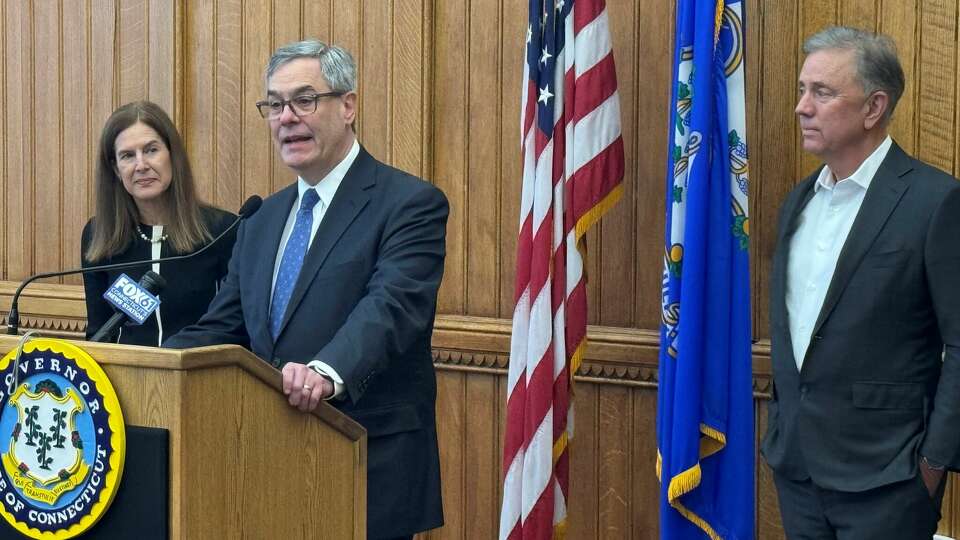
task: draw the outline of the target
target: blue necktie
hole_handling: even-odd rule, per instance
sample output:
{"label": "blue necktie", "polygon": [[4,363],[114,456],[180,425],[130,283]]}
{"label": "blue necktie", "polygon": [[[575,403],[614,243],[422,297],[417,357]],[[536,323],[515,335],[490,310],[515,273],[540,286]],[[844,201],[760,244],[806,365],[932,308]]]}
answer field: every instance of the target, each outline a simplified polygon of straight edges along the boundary
{"label": "blue necktie", "polygon": [[286,245],[277,276],[272,299],[270,319],[270,328],[271,334],[275,339],[279,332],[284,315],[303,263],[304,257],[310,242],[310,238],[313,221],[313,207],[319,202],[319,197],[315,189],[307,189],[303,195],[294,226]]}

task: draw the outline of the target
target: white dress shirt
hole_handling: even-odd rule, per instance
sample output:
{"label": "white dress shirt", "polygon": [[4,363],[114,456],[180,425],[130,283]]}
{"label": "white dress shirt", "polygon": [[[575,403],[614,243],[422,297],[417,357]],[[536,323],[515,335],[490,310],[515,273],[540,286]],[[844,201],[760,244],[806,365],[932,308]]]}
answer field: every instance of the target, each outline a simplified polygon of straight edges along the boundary
{"label": "white dress shirt", "polygon": [[[298,196],[294,202],[284,228],[275,262],[271,287],[271,299],[285,248],[293,229],[304,193],[309,189],[315,189],[319,197],[319,201],[313,208],[313,219],[308,250],[314,239],[327,210],[342,181],[358,155],[360,147],[359,143],[355,140],[350,150],[341,162],[337,165],[322,179],[314,186],[306,182],[302,177],[298,177],[297,185],[298,189]],[[306,365],[330,377],[334,383],[334,393],[332,397],[340,395],[343,390],[343,380],[332,367],[319,360],[313,360]]]}
{"label": "white dress shirt", "polygon": [[889,135],[850,177],[837,181],[829,167],[824,166],[814,186],[814,194],[799,216],[799,224],[789,244],[786,290],[786,302],[791,340],[798,370],[802,368],[804,358],[809,346],[813,330],[821,310],[841,252],[868,188],[873,178],[887,154],[892,142]]}
{"label": "white dress shirt", "polygon": [[[164,225],[155,225],[151,227],[150,238],[152,242],[151,249],[151,259],[159,259],[161,255]],[[164,339],[163,327],[161,314],[162,298],[162,294],[157,294],[157,298],[161,300],[161,304],[157,306],[155,313],[156,315],[158,330],[157,347],[161,347]],[[160,263],[152,263],[151,270],[159,275],[160,273]],[[117,342],[118,344],[123,332],[123,324],[118,329]],[[138,236],[140,232],[138,229]]]}

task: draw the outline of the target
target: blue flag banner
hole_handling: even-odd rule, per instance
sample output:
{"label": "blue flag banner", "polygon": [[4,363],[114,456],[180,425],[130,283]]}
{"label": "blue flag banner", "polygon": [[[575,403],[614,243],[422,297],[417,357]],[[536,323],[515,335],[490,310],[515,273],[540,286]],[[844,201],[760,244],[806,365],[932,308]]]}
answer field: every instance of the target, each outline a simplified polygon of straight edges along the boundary
{"label": "blue flag banner", "polygon": [[666,186],[666,215],[657,427],[657,473],[660,480],[660,536],[664,539],[692,539],[699,538],[748,540],[754,538],[754,432],[751,369],[751,335],[748,238],[747,159],[744,87],[744,21],[742,1],[704,0],[678,0],[670,134],[671,139]]}

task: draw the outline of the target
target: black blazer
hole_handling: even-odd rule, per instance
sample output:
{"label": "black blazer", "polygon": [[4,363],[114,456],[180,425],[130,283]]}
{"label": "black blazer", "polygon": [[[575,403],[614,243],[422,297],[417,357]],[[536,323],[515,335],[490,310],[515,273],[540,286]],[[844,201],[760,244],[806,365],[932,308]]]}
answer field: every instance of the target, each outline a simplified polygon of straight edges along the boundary
{"label": "black blazer", "polygon": [[773,470],[797,481],[809,478],[825,489],[859,492],[916,476],[918,454],[957,469],[960,444],[960,181],[907,155],[894,143],[871,183],[838,260],[800,372],[793,356],[785,297],[790,240],[798,225],[798,216],[812,196],[817,173],[803,180],[787,197],[781,209],[770,291],[770,323],[774,387],[762,453]]}
{"label": "black blazer", "polygon": [[286,361],[305,363],[317,358],[333,367],[345,382],[345,397],[329,402],[368,429],[368,537],[403,536],[443,525],[435,415],[436,383],[431,350],[431,337],[445,254],[445,229],[449,206],[442,192],[426,182],[377,161],[362,148],[333,198],[307,253],[276,341],[271,336],[268,323],[273,271],[282,231],[298,193],[295,183],[266,199],[260,210],[241,225],[225,282],[201,320],[167,341],[164,346],[180,348],[226,343],[246,345],[259,357],[279,367]]}
{"label": "black blazer", "polygon": [[[185,260],[160,263],[159,272],[169,284],[160,294],[161,305],[141,326],[128,321],[113,338],[118,343],[158,347],[162,337],[172,336],[186,326],[197,322],[207,309],[225,275],[235,240],[235,232],[231,232],[201,255]],[[136,282],[150,269],[150,265],[127,269],[83,274],[87,316],[86,339],[90,339],[116,311],[102,297],[110,285],[124,272]],[[152,259],[152,245],[136,235],[125,250],[104,260],[90,262],[83,255],[92,240],[95,222],[92,218],[83,229],[81,239],[81,259],[83,267]],[[204,206],[200,208],[202,218],[213,238],[219,236],[237,217],[233,214],[216,208]],[[162,257],[183,254],[170,249],[168,243],[162,243],[160,253]],[[144,231],[152,230],[147,226]]]}

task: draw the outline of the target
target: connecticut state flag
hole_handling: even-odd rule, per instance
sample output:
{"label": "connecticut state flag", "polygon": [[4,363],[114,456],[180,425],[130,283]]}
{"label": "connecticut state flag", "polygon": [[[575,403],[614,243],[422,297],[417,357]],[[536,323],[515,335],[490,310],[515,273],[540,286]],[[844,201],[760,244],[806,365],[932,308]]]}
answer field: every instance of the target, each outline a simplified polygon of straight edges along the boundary
{"label": "connecticut state flag", "polygon": [[660,536],[664,539],[709,539],[744,540],[754,539],[754,439],[751,370],[751,337],[748,236],[747,157],[744,88],[744,17],[742,1],[704,0],[678,0],[668,165],[657,425],[657,473],[660,480]]}

